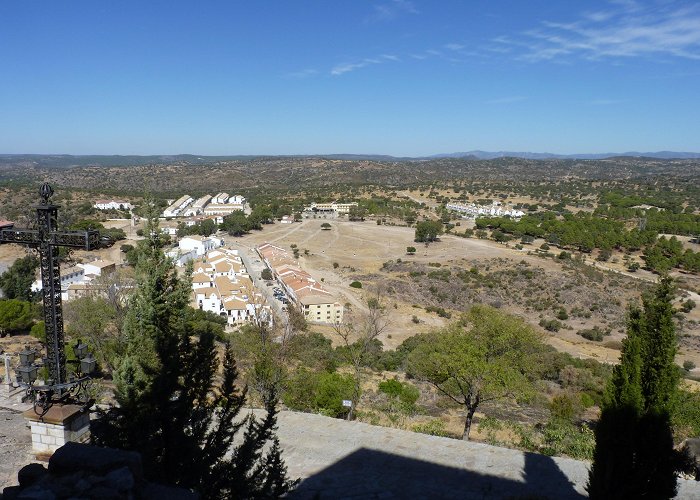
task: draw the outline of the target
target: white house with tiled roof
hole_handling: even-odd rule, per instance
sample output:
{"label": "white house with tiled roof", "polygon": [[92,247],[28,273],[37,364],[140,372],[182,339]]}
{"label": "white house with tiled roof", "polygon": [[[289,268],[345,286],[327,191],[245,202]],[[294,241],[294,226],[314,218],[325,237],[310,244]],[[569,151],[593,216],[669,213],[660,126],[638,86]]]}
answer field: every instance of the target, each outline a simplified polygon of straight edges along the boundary
{"label": "white house with tiled roof", "polygon": [[259,319],[271,322],[272,318],[270,308],[265,303],[263,295],[257,290],[249,276],[237,251],[223,248],[209,252],[193,263],[192,288],[192,295],[193,307],[208,311],[227,318],[227,325],[232,326]]}

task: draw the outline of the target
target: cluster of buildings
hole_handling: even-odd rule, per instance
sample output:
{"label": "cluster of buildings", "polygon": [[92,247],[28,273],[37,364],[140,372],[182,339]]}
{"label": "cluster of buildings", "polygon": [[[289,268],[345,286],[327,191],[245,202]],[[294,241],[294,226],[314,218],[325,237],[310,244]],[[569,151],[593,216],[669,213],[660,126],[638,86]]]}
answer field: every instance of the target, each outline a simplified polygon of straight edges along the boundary
{"label": "cluster of buildings", "polygon": [[209,195],[202,196],[196,200],[188,195],[184,195],[170,204],[163,212],[163,217],[188,217],[201,215],[212,216],[225,216],[237,211],[250,212],[246,200],[243,196],[238,195],[230,196],[228,193],[222,192],[213,196]]}
{"label": "cluster of buildings", "polygon": [[493,216],[495,217],[506,216],[514,218],[520,218],[526,214],[520,210],[504,208],[497,202],[495,202],[490,205],[477,205],[473,203],[467,205],[455,203],[448,203],[445,208],[461,213],[464,217],[475,218],[479,216]]}
{"label": "cluster of buildings", "polygon": [[272,323],[272,313],[263,296],[255,287],[239,255],[237,250],[225,249],[221,248],[208,251],[194,262],[194,267],[192,281],[192,306],[201,310],[208,311],[226,318],[228,326],[235,326],[254,321]]}
{"label": "cluster of buildings", "polygon": [[108,210],[112,209],[119,210],[131,210],[135,207],[132,204],[126,201],[122,200],[110,199],[112,200],[101,199],[103,200],[97,200],[93,205],[94,208],[101,210]]}
{"label": "cluster of buildings", "polygon": [[188,262],[201,257],[211,251],[221,247],[225,244],[223,239],[212,235],[208,237],[196,235],[189,235],[181,238],[178,242],[178,247],[166,252],[166,255],[172,258],[177,266],[182,267]]}
{"label": "cluster of buildings", "polygon": [[304,209],[303,215],[307,217],[312,216],[328,216],[335,217],[349,214],[352,207],[358,207],[358,202],[342,203],[332,202],[330,203],[313,203]]}
{"label": "cluster of buildings", "polygon": [[336,324],[343,321],[343,306],[335,300],[334,296],[328,291],[308,273],[300,268],[297,261],[284,249],[269,243],[257,247],[256,251],[295,306],[301,311],[307,321],[315,323]]}
{"label": "cluster of buildings", "polygon": [[[68,267],[62,267],[60,271],[61,276],[61,294],[62,300],[67,301],[82,295],[92,288],[94,288],[94,281],[100,276],[108,274],[116,270],[116,265],[113,261],[99,259],[86,263],[80,263],[74,266]],[[31,286],[31,290],[36,293],[41,291],[43,287],[41,277],[38,277]]]}

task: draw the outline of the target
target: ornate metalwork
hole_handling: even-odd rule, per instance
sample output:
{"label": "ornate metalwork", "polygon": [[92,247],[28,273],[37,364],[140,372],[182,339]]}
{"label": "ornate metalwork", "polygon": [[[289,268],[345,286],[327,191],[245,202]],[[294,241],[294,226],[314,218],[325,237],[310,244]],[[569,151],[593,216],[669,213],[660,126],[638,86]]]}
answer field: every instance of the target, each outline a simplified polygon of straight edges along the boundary
{"label": "ornate metalwork", "polygon": [[35,405],[47,410],[53,400],[60,399],[81,387],[89,376],[69,381],[66,375],[66,361],[64,349],[64,331],[61,292],[60,265],[58,255],[59,247],[81,248],[87,250],[93,250],[99,246],[100,240],[98,231],[70,231],[58,232],[57,227],[57,215],[59,206],[49,203],[54,190],[46,183],[40,187],[40,203],[35,206],[37,213],[37,229],[22,229],[8,228],[0,231],[0,243],[17,243],[39,250],[42,285],[42,301],[45,325],[47,358],[45,362],[49,372],[49,379],[44,387],[31,385],[29,389],[35,393]]}

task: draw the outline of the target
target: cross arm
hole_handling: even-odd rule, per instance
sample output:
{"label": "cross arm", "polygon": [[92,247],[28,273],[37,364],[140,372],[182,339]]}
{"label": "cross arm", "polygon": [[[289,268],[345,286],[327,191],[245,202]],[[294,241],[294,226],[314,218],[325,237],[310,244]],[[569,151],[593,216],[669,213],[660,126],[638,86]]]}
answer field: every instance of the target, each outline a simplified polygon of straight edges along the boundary
{"label": "cross arm", "polygon": [[89,230],[85,231],[70,231],[54,232],[50,233],[50,241],[52,245],[59,246],[79,248],[86,250],[94,250],[100,246],[100,235],[98,231],[94,230]]}
{"label": "cross arm", "polygon": [[14,243],[32,246],[37,246],[41,240],[39,235],[39,231],[26,229],[2,229],[0,232],[0,243]]}

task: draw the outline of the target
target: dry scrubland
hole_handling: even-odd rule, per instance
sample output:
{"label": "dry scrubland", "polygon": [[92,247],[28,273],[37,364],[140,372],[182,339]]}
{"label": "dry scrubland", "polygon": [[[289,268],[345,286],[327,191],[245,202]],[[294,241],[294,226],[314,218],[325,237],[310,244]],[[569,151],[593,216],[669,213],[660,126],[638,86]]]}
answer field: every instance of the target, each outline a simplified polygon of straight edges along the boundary
{"label": "dry scrubland", "polygon": [[[524,317],[529,322],[546,333],[547,341],[557,349],[579,357],[591,357],[604,362],[615,362],[619,355],[619,343],[624,336],[624,317],[627,304],[636,300],[655,275],[641,271],[633,277],[626,274],[594,269],[590,264],[580,264],[534,255],[536,245],[527,246],[521,251],[490,241],[443,235],[441,241],[427,245],[413,243],[414,230],[406,227],[376,225],[375,221],[355,222],[331,220],[331,231],[321,230],[322,219],[309,219],[293,225],[276,224],[234,240],[250,247],[267,241],[288,249],[292,243],[300,248],[300,264],[337,296],[338,300],[360,309],[368,289],[380,288],[391,313],[391,324],[381,339],[386,348],[394,348],[409,336],[444,325],[450,320],[425,310],[426,306],[442,307],[454,317],[473,303],[487,303]],[[689,359],[700,365],[700,328],[693,324],[684,326],[679,362]],[[539,325],[541,319],[554,320],[563,306],[568,316],[558,332],[547,331]],[[600,342],[586,340],[576,332],[597,327],[611,332]],[[688,320],[700,321],[700,312],[696,309],[686,316]],[[363,282],[363,289],[359,290],[348,286],[354,279]],[[406,246],[414,246],[418,251],[412,257],[406,254]],[[330,336],[332,330],[314,326]]]}

